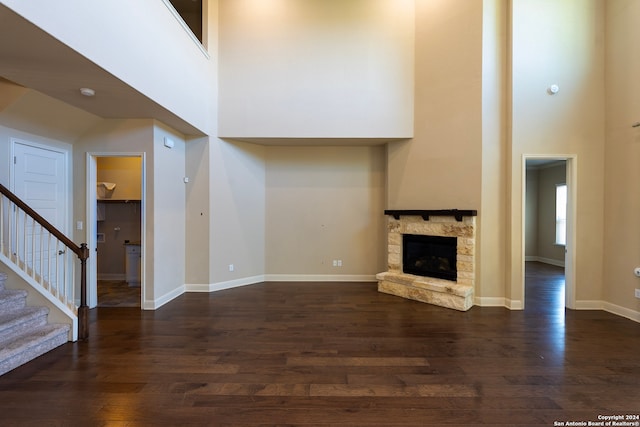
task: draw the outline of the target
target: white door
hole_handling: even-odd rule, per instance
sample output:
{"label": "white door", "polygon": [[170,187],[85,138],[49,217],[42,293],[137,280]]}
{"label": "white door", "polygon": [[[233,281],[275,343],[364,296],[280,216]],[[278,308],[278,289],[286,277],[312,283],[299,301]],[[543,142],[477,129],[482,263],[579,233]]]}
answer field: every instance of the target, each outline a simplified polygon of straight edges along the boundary
{"label": "white door", "polygon": [[[51,224],[66,235],[67,231],[67,196],[66,152],[13,140],[13,165],[12,172],[13,192],[21,199]],[[64,281],[63,273],[65,269],[61,264],[71,257],[62,256],[66,253],[66,247],[49,238],[47,233],[43,233],[41,227],[22,217],[17,220],[21,224],[26,220],[26,233],[22,236],[18,236],[17,248],[25,251],[22,255],[28,266],[33,269],[55,288]],[[41,252],[45,252],[45,256],[40,258]]]}

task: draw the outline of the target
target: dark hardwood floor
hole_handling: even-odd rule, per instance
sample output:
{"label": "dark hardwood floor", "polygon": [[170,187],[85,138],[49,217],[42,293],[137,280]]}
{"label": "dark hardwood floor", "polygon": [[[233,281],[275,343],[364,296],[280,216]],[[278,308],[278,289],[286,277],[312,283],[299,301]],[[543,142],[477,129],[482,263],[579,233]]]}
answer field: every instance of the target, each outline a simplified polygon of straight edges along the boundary
{"label": "dark hardwood floor", "polygon": [[554,426],[554,422],[597,421],[599,415],[635,415],[640,414],[640,324],[602,311],[565,311],[557,301],[559,294],[552,273],[528,269],[527,308],[524,312],[477,306],[465,313],[406,300],[377,292],[375,283],[267,283],[213,293],[187,293],[155,311],[141,311],[135,308],[100,308],[92,310],[89,342],[70,343],[0,377],[0,426],[264,426],[271,425],[438,426],[495,425],[516,426]]}
{"label": "dark hardwood floor", "polygon": [[140,297],[141,290],[140,286],[129,286],[129,284],[124,281],[99,280],[97,283],[98,303],[98,307],[141,307],[141,295]]}

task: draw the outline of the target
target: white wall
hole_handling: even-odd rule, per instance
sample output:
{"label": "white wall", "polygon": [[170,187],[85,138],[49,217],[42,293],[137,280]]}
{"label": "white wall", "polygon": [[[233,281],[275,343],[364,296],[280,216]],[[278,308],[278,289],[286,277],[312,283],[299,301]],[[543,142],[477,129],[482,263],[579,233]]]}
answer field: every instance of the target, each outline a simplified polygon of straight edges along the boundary
{"label": "white wall", "polygon": [[194,42],[162,1],[154,0],[113,0],[106,2],[88,2],[80,0],[70,0],[62,2],[6,0],[2,3],[113,75],[200,129],[208,130],[216,120],[211,114],[211,105],[215,100],[200,96],[212,83],[209,77],[209,59]]}
{"label": "white wall", "polygon": [[220,57],[219,136],[234,138],[253,137],[323,138],[328,137],[373,138],[393,138],[410,137],[413,132],[413,0],[285,0],[266,2],[251,0],[220,0]]}
{"label": "white wall", "polygon": [[[147,165],[152,167],[152,178],[146,181],[147,199],[147,208],[150,212],[152,223],[147,229],[152,228],[151,235],[147,234],[147,247],[152,247],[153,251],[146,259],[148,267],[153,268],[153,296],[146,295],[145,308],[156,308],[183,293],[185,282],[186,224],[186,186],[184,181],[186,160],[186,151],[185,142],[180,135],[156,121],[153,129],[152,156],[153,162]],[[170,138],[175,144],[173,148],[164,147],[164,138]],[[151,299],[154,306],[148,305]]]}

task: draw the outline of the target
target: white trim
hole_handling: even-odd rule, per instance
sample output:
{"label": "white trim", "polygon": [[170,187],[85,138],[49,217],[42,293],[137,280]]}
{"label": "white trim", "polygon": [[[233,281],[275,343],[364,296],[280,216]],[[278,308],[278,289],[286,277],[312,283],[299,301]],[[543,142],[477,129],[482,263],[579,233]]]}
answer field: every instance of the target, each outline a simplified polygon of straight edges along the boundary
{"label": "white trim", "polygon": [[142,310],[155,310],[168,303],[169,302],[185,293],[185,286],[183,285],[169,292],[154,300],[144,300]]}
{"label": "white trim", "polygon": [[285,281],[314,282],[377,282],[376,275],[306,275],[284,274],[268,274],[266,277],[266,281],[272,282],[279,281]]}
{"label": "white trim", "polygon": [[478,306],[485,307],[507,307],[507,300],[502,297],[474,297],[474,304]]}
{"label": "white trim", "polygon": [[640,312],[638,311],[619,306],[608,302],[602,301],[602,309],[610,313],[621,316],[633,321],[640,323]]}
{"label": "white trim", "polygon": [[505,305],[508,309],[513,310],[522,310],[524,309],[524,305],[522,301],[520,300],[513,300],[506,298],[505,299]]}
{"label": "white trim", "polygon": [[[96,254],[95,249],[97,245],[97,214],[94,201],[97,200],[96,188],[97,176],[97,157],[139,157],[141,161],[141,203],[140,207],[141,223],[141,247],[142,251],[141,258],[141,303],[142,309],[151,309],[146,307],[155,305],[154,300],[146,300],[146,287],[152,285],[146,281],[147,251],[147,240],[146,235],[147,217],[146,206],[147,202],[146,185],[147,181],[146,177],[147,171],[146,152],[134,151],[136,152],[86,152],[86,174],[85,178],[86,192],[86,228],[86,241],[91,254]],[[97,264],[95,256],[90,256],[87,265],[87,303],[90,309],[97,306]]]}
{"label": "white trim", "polygon": [[580,300],[576,302],[576,310],[596,310],[605,311],[615,315],[623,317],[636,322],[640,323],[640,311],[638,311],[617,305],[606,301],[596,300]]}
{"label": "white trim", "polygon": [[265,281],[265,275],[258,275],[258,276],[236,279],[228,281],[206,284],[185,284],[185,292],[213,292],[245,286],[260,283]]}
{"label": "white trim", "polygon": [[603,310],[603,306],[604,302],[599,300],[578,300],[580,301],[576,301],[575,310]]}
{"label": "white trim", "polygon": [[213,292],[266,282],[362,282],[377,282],[375,275],[258,275],[255,276],[208,284],[185,284],[185,292]]}

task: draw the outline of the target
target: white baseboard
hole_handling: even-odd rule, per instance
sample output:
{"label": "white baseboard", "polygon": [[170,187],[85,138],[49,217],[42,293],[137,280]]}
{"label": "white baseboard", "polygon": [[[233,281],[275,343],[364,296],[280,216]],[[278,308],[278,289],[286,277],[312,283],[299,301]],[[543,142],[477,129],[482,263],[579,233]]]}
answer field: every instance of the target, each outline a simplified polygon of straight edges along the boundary
{"label": "white baseboard", "polygon": [[524,305],[522,301],[520,300],[516,300],[506,299],[505,297],[505,305],[508,309],[513,310],[522,310],[524,309]]}
{"label": "white baseboard", "polygon": [[291,281],[308,282],[376,282],[377,280],[375,275],[298,275],[276,274],[270,274],[266,276],[265,280],[271,282],[281,281],[287,282]]}
{"label": "white baseboard", "polygon": [[605,301],[583,300],[579,301],[576,301],[576,310],[603,310],[618,316],[624,317],[630,320],[640,323],[640,312],[638,311],[619,306]]}
{"label": "white baseboard", "polygon": [[377,280],[375,275],[279,275],[262,275],[237,279],[229,281],[206,284],[185,284],[185,292],[213,292],[266,282],[374,282]]}
{"label": "white baseboard", "polygon": [[606,302],[603,302],[602,306],[604,310],[613,314],[621,316],[636,322],[640,323],[640,312],[635,310],[630,309]]}
{"label": "white baseboard", "polygon": [[474,297],[474,304],[483,307],[507,307],[507,303],[505,298],[499,297]]}
{"label": "white baseboard", "polygon": [[143,303],[143,310],[155,310],[159,308],[169,302],[181,295],[185,292],[185,286],[183,285],[169,292],[154,300],[145,300]]}
{"label": "white baseboard", "polygon": [[260,283],[265,281],[265,277],[266,276],[262,275],[244,278],[236,279],[229,281],[220,282],[208,284],[185,284],[185,292],[212,292],[229,289],[250,285]]}
{"label": "white baseboard", "polygon": [[575,310],[604,310],[603,306],[604,302],[599,300],[576,300],[575,305]]}

